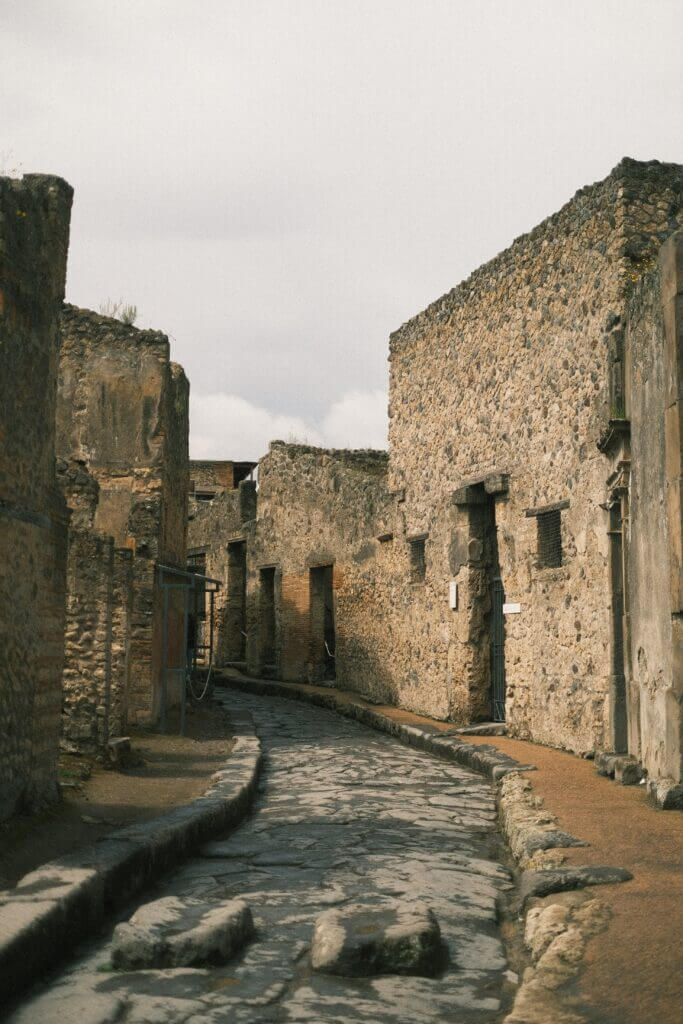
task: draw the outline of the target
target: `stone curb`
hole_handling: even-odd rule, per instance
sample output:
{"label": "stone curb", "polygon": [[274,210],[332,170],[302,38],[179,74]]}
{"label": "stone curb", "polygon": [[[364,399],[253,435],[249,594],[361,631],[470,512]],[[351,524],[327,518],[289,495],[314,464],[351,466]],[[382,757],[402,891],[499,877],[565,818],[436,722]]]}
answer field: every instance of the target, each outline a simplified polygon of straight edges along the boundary
{"label": "stone curb", "polygon": [[535,766],[522,764],[489,746],[472,744],[461,741],[451,734],[442,732],[435,727],[407,725],[396,721],[368,706],[342,700],[331,689],[329,693],[315,692],[274,680],[253,679],[219,674],[216,679],[217,684],[223,683],[231,688],[254,694],[298,700],[328,709],[392,736],[402,743],[424,751],[446,760],[468,767],[496,782],[511,772],[535,770]]}
{"label": "stone curb", "polygon": [[0,1006],[14,998],[60,960],[110,915],[149,883],[211,837],[241,822],[253,803],[262,761],[260,744],[250,719],[234,716],[231,720],[238,734],[226,766],[213,775],[213,784],[201,797],[146,822],[120,829],[89,846],[49,862],[22,878],[14,889],[0,893]]}
{"label": "stone curb", "polygon": [[[579,998],[566,989],[580,969],[588,940],[607,926],[610,915],[609,906],[597,896],[572,892],[583,887],[627,881],[633,876],[624,869],[606,866],[562,866],[565,860],[563,848],[589,845],[560,829],[557,818],[546,809],[541,798],[535,795],[529,779],[521,774],[510,774],[500,781],[498,789],[498,815],[501,829],[520,872],[516,913],[525,918],[524,943],[531,956],[531,964],[524,970],[513,1006],[501,1024],[587,1024]],[[570,901],[539,903],[533,900],[559,892],[571,892]]]}

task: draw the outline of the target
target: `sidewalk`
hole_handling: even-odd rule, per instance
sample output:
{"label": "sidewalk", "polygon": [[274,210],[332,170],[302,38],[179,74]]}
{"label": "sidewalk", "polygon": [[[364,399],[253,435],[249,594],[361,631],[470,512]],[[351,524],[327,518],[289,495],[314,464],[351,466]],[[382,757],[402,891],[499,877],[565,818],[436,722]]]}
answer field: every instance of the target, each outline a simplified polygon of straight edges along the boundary
{"label": "sidewalk", "polygon": [[[683,947],[683,814],[656,810],[648,804],[643,787],[624,787],[597,775],[592,762],[560,751],[511,738],[461,736],[457,739],[477,745],[488,745],[524,764],[534,764],[537,770],[525,774],[535,791],[566,831],[591,845],[563,850],[568,864],[610,864],[629,869],[635,878],[626,884],[600,887],[600,897],[610,906],[613,915],[607,929],[590,941],[578,983],[580,997],[595,1010],[595,1024],[644,1024],[656,1020],[658,1024],[679,1024],[683,1005],[683,975],[680,952]],[[277,681],[277,687],[301,698],[334,695],[335,702],[369,709],[392,722],[452,733],[453,723],[439,722],[389,706],[370,704],[349,691]],[[226,672],[226,677],[248,688],[250,680],[243,676]],[[254,689],[261,682],[253,679]]]}

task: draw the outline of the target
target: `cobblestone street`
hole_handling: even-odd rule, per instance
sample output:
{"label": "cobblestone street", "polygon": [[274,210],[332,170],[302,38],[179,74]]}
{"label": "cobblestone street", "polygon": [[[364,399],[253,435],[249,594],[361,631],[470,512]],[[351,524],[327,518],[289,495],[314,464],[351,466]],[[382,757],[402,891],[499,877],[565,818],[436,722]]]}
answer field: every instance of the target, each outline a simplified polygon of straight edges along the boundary
{"label": "cobblestone street", "polygon": [[[257,934],[239,955],[225,966],[202,969],[111,971],[111,931],[50,982],[45,991],[34,991],[11,1019],[16,1024],[69,1020],[84,1024],[112,1022],[239,1022],[245,1024],[268,1021],[347,1022],[487,1022],[499,1019],[507,964],[496,924],[496,900],[510,884],[508,872],[494,859],[498,843],[493,795],[489,784],[474,773],[410,749],[323,709],[231,692],[221,696],[234,718],[251,713],[263,746],[265,762],[257,805],[243,826],[225,838],[211,843],[146,897],[176,896],[215,903],[238,897],[245,899],[253,913]],[[360,905],[374,913],[398,900],[425,902],[436,915],[449,959],[437,978],[391,975],[362,979],[336,977],[311,970],[309,950],[315,919],[326,910]]]}

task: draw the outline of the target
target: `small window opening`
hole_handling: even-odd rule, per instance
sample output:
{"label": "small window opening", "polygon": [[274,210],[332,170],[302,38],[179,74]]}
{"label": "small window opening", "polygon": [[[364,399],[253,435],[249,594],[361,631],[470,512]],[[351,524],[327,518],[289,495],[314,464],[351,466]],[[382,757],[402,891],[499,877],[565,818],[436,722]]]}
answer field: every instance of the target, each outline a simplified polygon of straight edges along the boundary
{"label": "small window opening", "polygon": [[560,508],[545,512],[536,515],[537,529],[537,551],[539,568],[545,568],[558,567],[562,565],[561,516]]}
{"label": "small window opening", "polygon": [[426,538],[422,537],[409,540],[410,548],[410,560],[411,582],[416,583],[424,581],[426,573],[426,559],[425,548]]}

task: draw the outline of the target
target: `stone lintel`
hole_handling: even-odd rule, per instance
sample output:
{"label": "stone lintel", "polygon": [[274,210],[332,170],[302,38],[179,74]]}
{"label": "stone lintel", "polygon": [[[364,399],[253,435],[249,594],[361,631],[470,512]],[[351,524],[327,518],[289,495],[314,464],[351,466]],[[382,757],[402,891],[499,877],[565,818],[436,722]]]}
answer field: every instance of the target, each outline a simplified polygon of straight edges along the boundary
{"label": "stone lintel", "polygon": [[495,495],[507,493],[509,488],[509,473],[498,472],[487,475],[484,479],[484,489],[487,495]]}
{"label": "stone lintel", "polygon": [[478,505],[485,504],[488,497],[507,493],[509,488],[509,474],[502,472],[494,472],[480,478],[475,479],[463,484],[452,492],[451,499],[453,505]]}
{"label": "stone lintel", "polygon": [[529,508],[525,510],[525,516],[528,518],[536,517],[550,512],[557,511],[569,508],[570,504],[569,498],[561,501],[544,506],[540,506],[535,508]]}

